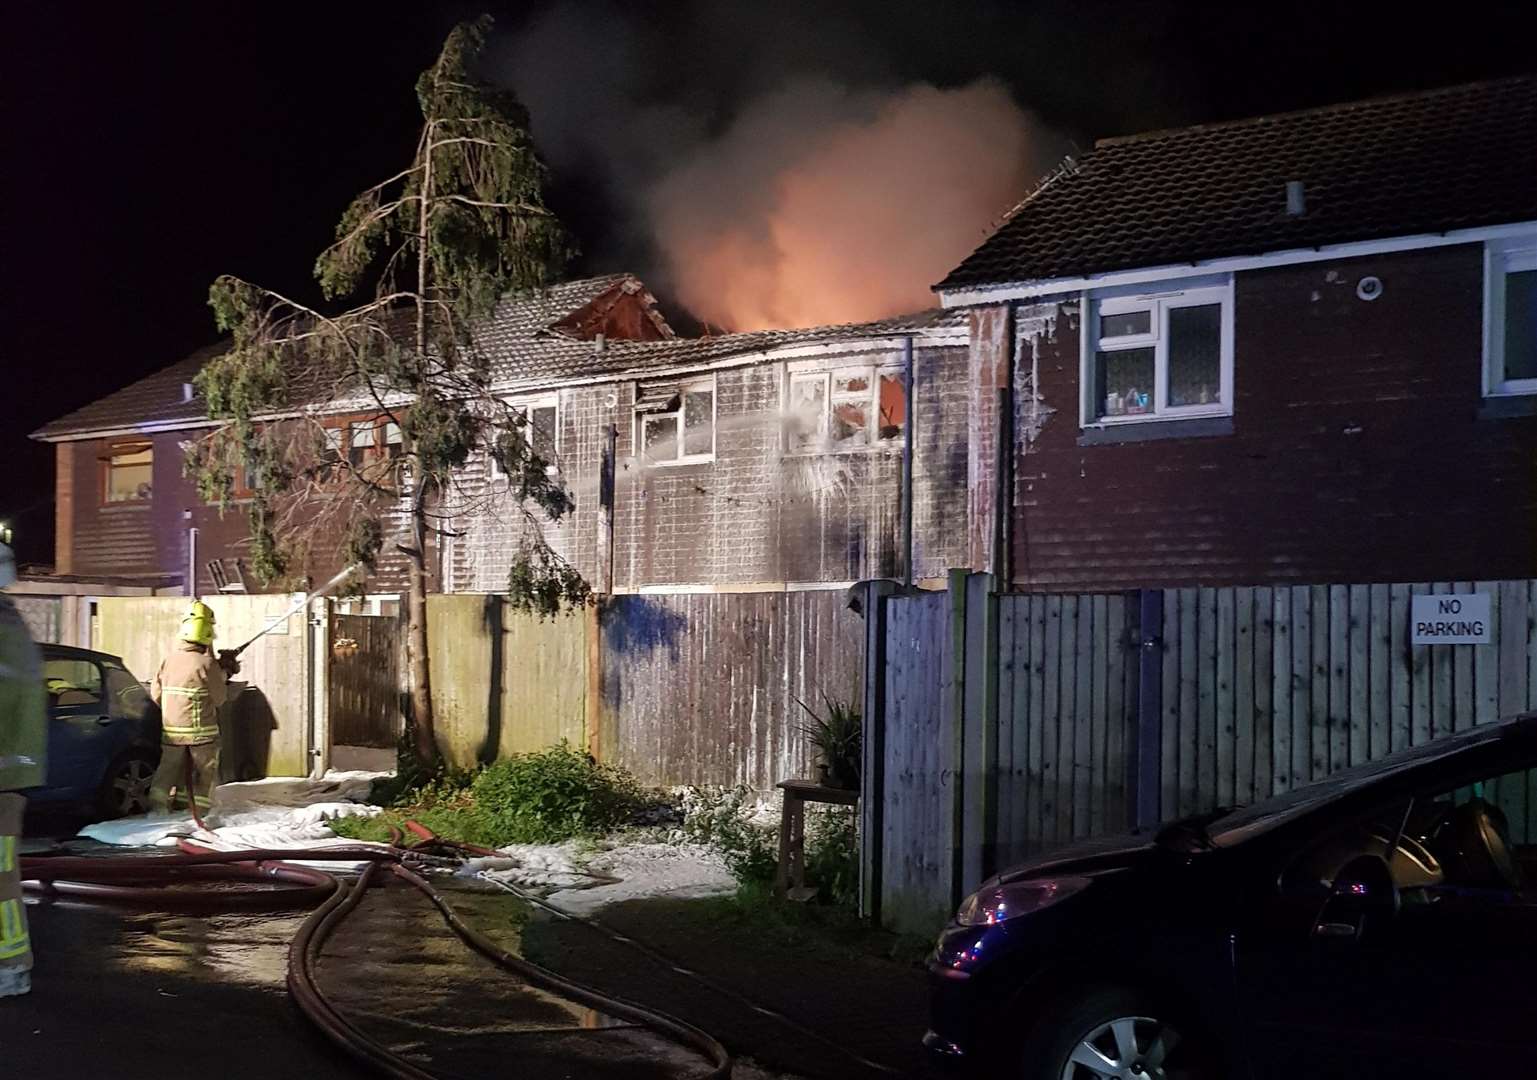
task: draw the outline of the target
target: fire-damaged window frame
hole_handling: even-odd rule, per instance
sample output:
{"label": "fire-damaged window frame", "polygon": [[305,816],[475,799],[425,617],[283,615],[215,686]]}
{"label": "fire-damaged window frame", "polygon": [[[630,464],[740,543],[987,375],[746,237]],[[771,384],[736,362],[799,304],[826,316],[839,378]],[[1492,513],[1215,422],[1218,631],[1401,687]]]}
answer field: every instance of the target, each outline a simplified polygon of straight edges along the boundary
{"label": "fire-damaged window frame", "polygon": [[[1234,295],[1232,274],[1186,279],[1151,292],[1145,283],[1082,293],[1083,320],[1080,341],[1081,427],[1086,430],[1194,419],[1232,417],[1234,410]],[[1180,308],[1218,306],[1218,396],[1216,401],[1172,406],[1168,402],[1170,351],[1169,312]],[[1110,413],[1099,393],[1099,354],[1152,349],[1153,353],[1153,383],[1145,412]],[[1103,317],[1134,315],[1147,312],[1147,330],[1106,336],[1103,332]]]}
{"label": "fire-damaged window frame", "polygon": [[[905,373],[900,361],[852,356],[844,358],[821,358],[793,361],[786,364],[783,386],[785,425],[783,448],[785,454],[791,456],[900,451],[903,445],[903,433],[912,411],[912,403],[906,400]],[[863,438],[833,442],[829,436],[838,403],[857,401],[855,396],[834,390],[834,378],[862,373],[869,381],[864,404],[866,412]],[[797,416],[796,387],[821,381],[821,399],[816,428],[807,442],[798,444],[797,439],[804,432]],[[881,390],[883,382],[888,379],[894,382],[902,399],[903,414],[900,423],[882,425]]]}
{"label": "fire-damaged window frame", "polygon": [[[100,460],[100,500],[102,505],[142,505],[153,500],[153,480],[154,450],[153,441],[147,437],[114,439],[106,445]],[[116,470],[140,469],[147,465],[150,471],[149,481],[140,484],[133,494],[113,498],[113,475]],[[147,454],[146,460],[120,463],[119,459],[136,458]]]}
{"label": "fire-damaged window frame", "polygon": [[362,470],[376,463],[397,461],[404,455],[404,438],[400,425],[386,415],[361,416],[357,414],[351,414],[323,419],[322,481],[327,482],[337,479],[329,465],[339,464],[344,456],[354,470]]}
{"label": "fire-damaged window frame", "polygon": [[[530,443],[536,453],[546,459],[548,475],[555,475],[559,470],[558,464],[560,451],[561,409],[558,393],[509,400],[507,404],[528,420]],[[532,414],[544,410],[550,410],[553,414],[549,428],[550,440],[548,445],[541,448],[536,437],[538,432],[537,422]],[[504,481],[509,479],[494,454],[488,454],[488,476],[493,481]]]}
{"label": "fire-damaged window frame", "polygon": [[[638,383],[635,388],[634,425],[634,443],[637,458],[649,466],[663,467],[709,463],[715,460],[719,394],[715,374]],[[689,395],[710,395],[710,412],[708,421],[709,449],[704,452],[687,453],[688,438],[687,411]],[[647,446],[645,437],[648,423],[670,420],[676,424],[675,456],[668,458],[655,458]]]}
{"label": "fire-damaged window frame", "polygon": [[[1484,246],[1483,363],[1484,393],[1486,397],[1512,397],[1537,395],[1537,376],[1512,379],[1506,378],[1508,291],[1508,279],[1511,274],[1537,272],[1537,231],[1509,239],[1487,241]],[[1537,313],[1529,313],[1528,318],[1537,324]]]}

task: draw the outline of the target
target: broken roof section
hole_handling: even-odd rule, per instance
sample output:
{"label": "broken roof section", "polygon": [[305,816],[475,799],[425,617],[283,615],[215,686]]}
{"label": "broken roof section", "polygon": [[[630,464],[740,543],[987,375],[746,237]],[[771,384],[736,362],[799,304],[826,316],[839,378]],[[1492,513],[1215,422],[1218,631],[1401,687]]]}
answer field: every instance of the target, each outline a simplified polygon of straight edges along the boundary
{"label": "broken roof section", "polygon": [[[655,299],[633,274],[615,274],[553,285],[542,294],[505,299],[491,318],[473,332],[490,363],[496,389],[507,393],[738,363],[753,363],[802,348],[840,347],[855,351],[878,340],[910,335],[965,341],[965,314],[939,309],[867,323],[786,330],[769,330],[686,339],[677,337],[655,306]],[[53,441],[201,426],[208,423],[204,403],[190,387],[197,372],[226,348],[221,344],[202,348],[185,359],[44,426],[32,438]]]}
{"label": "broken roof section", "polygon": [[[489,357],[497,383],[516,383],[545,368],[548,374],[581,371],[595,351],[589,339],[604,331],[627,333],[642,341],[665,341],[673,338],[673,331],[657,309],[655,299],[632,274],[615,274],[555,284],[542,293],[504,299],[486,325],[475,332],[479,344]],[[47,424],[32,434],[35,439],[54,440],[90,435],[198,425],[207,420],[204,400],[192,390],[192,381],[203,366],[223,353],[227,345],[221,343],[201,348],[184,359]]]}
{"label": "broken roof section", "polygon": [[[936,287],[943,292],[1008,283],[1039,282],[1242,255],[1537,220],[1537,76],[1527,76],[1101,141],[1087,154],[1067,163],[1014,209],[995,233]],[[1304,212],[1287,214],[1287,182],[1302,182]]]}

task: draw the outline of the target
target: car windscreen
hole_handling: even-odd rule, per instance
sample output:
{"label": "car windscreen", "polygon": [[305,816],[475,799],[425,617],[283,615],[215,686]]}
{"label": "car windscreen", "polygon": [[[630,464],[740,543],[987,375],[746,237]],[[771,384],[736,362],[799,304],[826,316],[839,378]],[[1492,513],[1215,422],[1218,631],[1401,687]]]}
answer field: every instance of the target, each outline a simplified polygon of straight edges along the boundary
{"label": "car windscreen", "polygon": [[1500,737],[1509,729],[1507,724],[1492,724],[1461,734],[1395,753],[1376,761],[1349,768],[1329,777],[1303,785],[1289,792],[1236,810],[1208,824],[1205,829],[1208,840],[1215,846],[1230,847],[1275,828],[1317,807],[1360,787],[1430,760],[1435,760]]}

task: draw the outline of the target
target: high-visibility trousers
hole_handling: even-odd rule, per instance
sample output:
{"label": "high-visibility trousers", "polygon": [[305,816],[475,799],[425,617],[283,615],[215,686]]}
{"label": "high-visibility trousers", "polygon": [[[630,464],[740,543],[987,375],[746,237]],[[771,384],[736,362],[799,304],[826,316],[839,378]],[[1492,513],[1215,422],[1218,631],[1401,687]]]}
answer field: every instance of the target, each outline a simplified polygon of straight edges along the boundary
{"label": "high-visibility trousers", "polygon": [[15,992],[16,986],[24,989],[27,984],[25,973],[30,971],[33,963],[27,921],[23,904],[18,858],[18,849],[22,826],[25,798],[13,793],[0,793],[0,992]]}
{"label": "high-visibility trousers", "polygon": [[[171,790],[176,789],[178,803],[184,803],[190,808],[192,800],[196,798],[200,812],[209,808],[213,788],[218,783],[220,743],[216,740],[194,745],[162,744],[160,763],[152,780],[149,800],[152,811],[163,812],[171,809]],[[189,753],[192,759],[193,791],[186,791],[186,759]]]}

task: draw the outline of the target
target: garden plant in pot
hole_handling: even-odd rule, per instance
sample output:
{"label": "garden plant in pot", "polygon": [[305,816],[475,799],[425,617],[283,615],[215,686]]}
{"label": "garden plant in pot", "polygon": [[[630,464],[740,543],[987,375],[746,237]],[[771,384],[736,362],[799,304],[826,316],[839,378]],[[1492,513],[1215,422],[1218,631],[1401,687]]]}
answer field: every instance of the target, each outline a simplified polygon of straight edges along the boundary
{"label": "garden plant in pot", "polygon": [[858,710],[848,703],[833,700],[824,692],[822,696],[825,709],[820,713],[802,701],[795,699],[811,718],[811,722],[801,728],[819,754],[819,781],[833,787],[855,789],[859,787],[862,750],[861,716]]}

